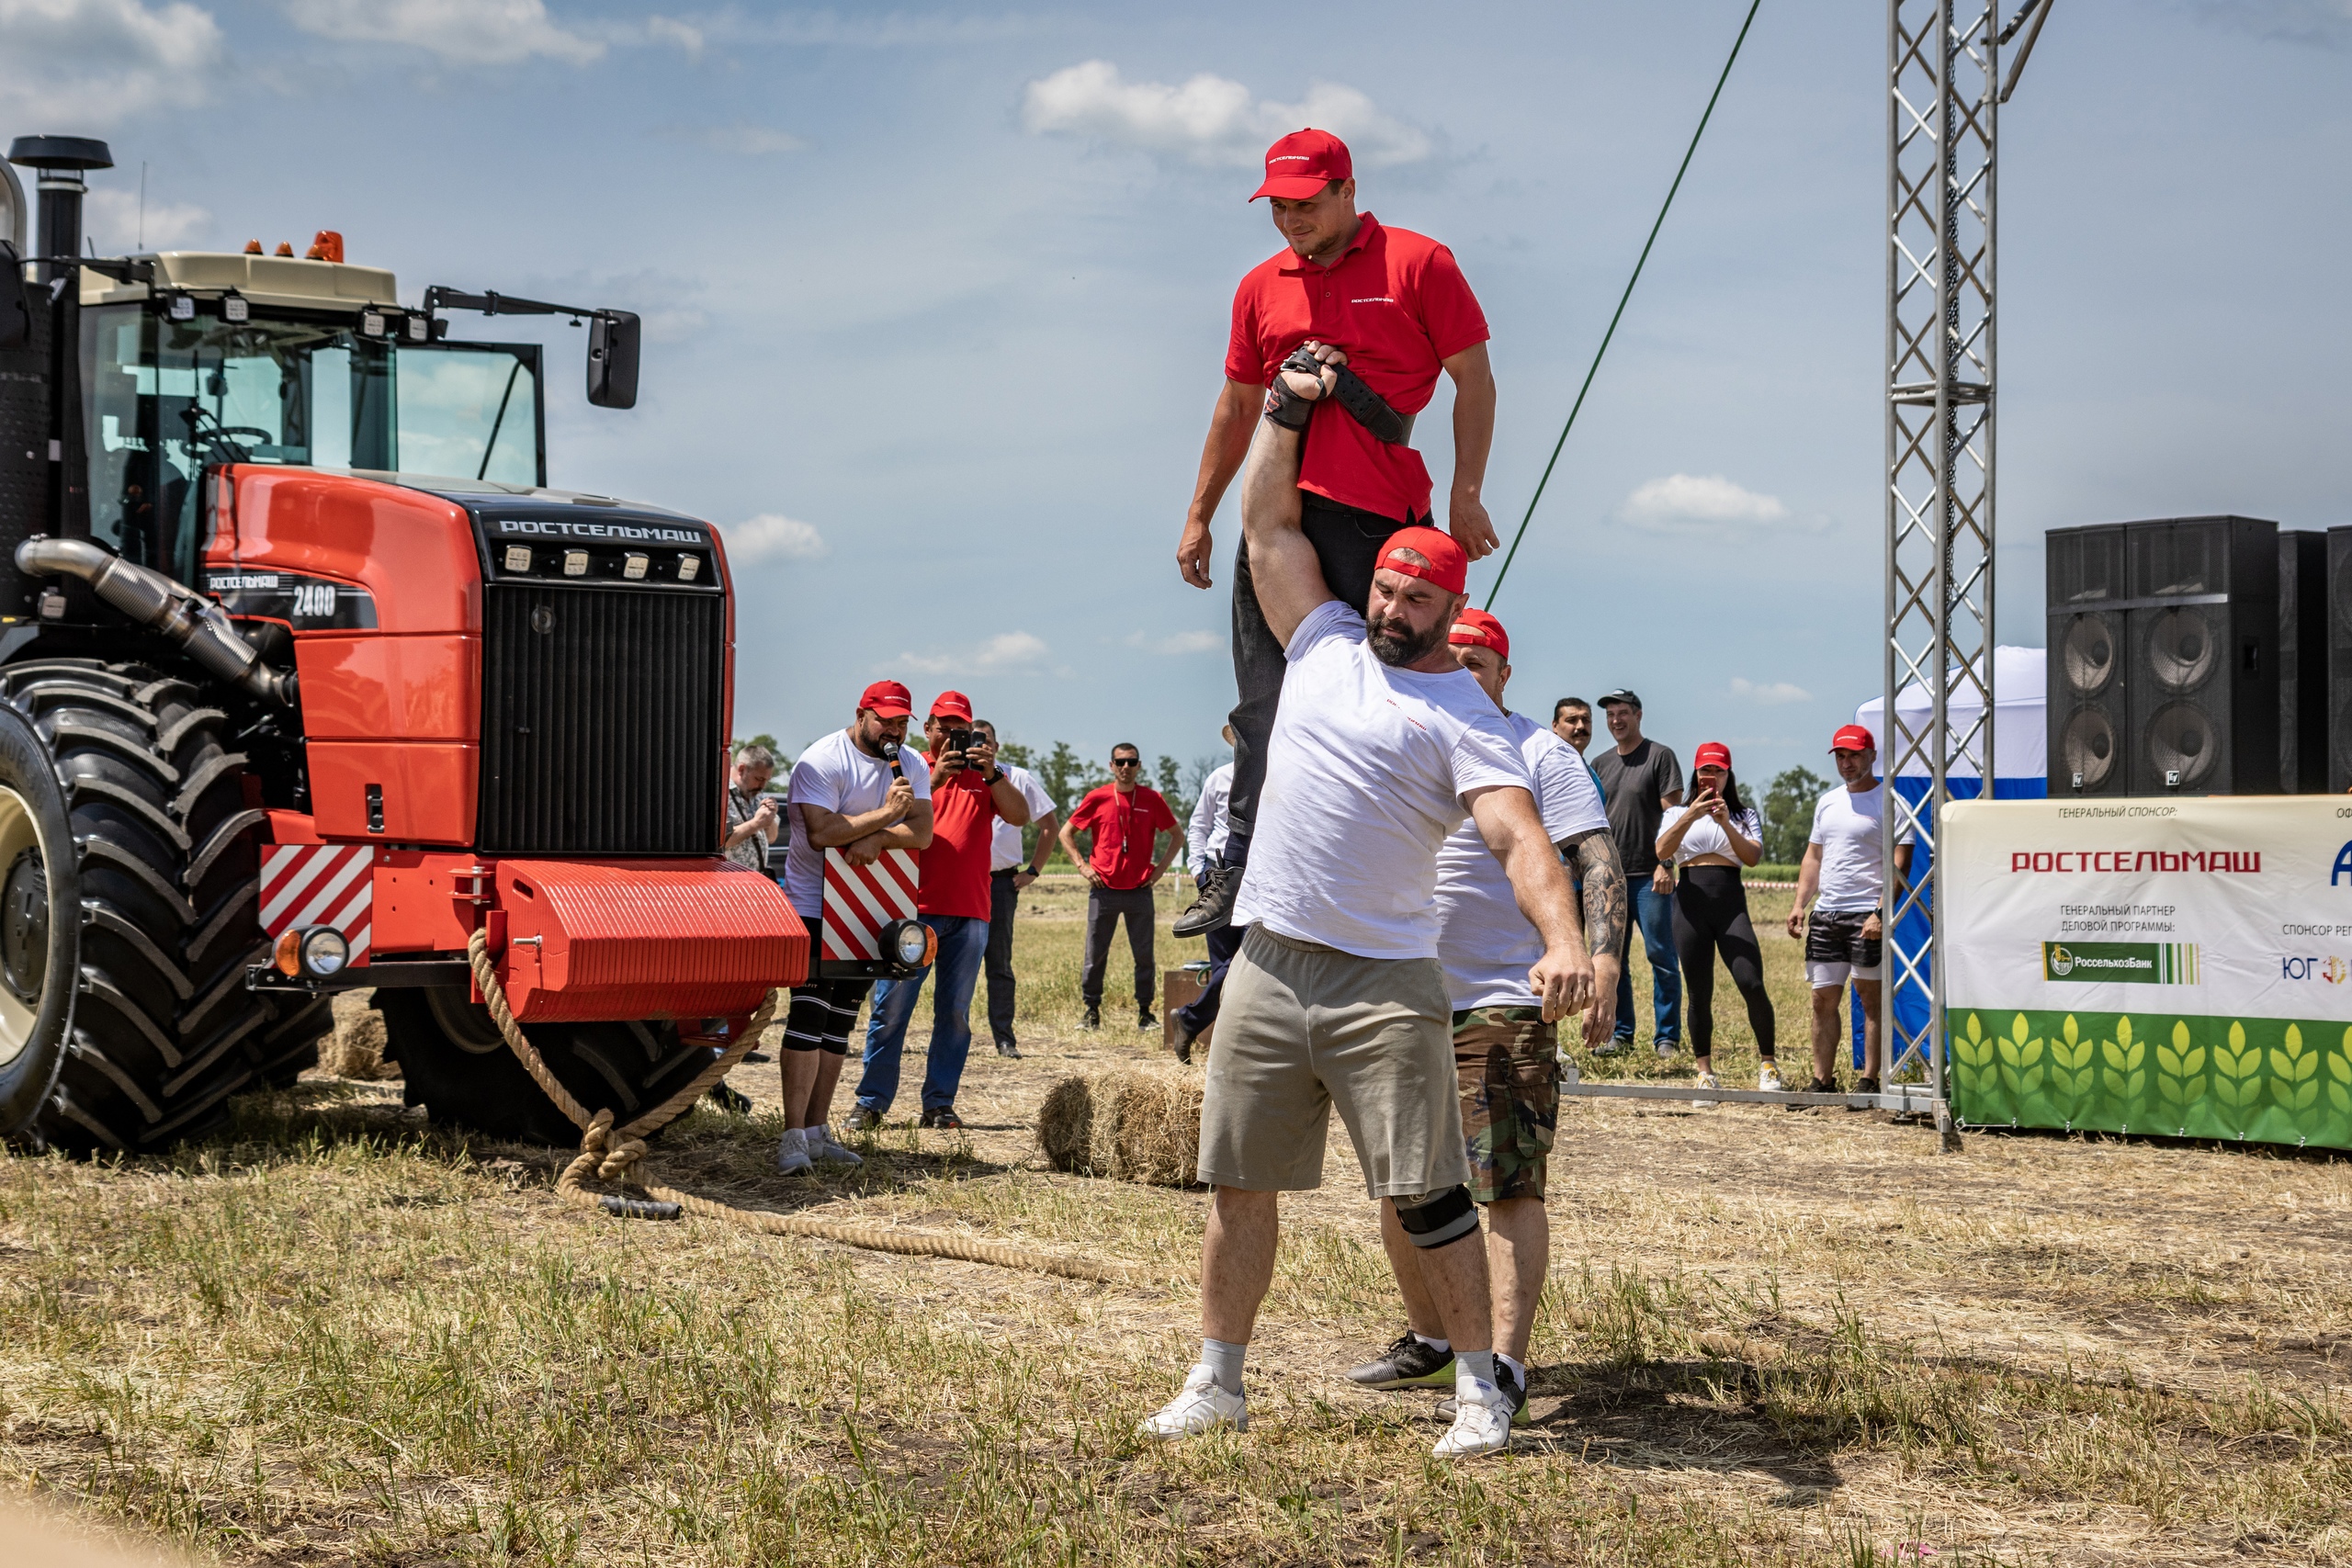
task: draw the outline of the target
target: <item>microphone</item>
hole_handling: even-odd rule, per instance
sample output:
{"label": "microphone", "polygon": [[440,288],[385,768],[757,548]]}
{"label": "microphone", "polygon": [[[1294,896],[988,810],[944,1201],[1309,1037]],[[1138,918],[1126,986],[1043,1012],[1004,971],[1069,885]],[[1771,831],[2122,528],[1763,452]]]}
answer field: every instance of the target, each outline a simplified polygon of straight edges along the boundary
{"label": "microphone", "polygon": [[901,749],[900,744],[894,740],[885,740],[879,750],[882,756],[888,763],[894,778],[903,779],[905,775],[899,760]]}

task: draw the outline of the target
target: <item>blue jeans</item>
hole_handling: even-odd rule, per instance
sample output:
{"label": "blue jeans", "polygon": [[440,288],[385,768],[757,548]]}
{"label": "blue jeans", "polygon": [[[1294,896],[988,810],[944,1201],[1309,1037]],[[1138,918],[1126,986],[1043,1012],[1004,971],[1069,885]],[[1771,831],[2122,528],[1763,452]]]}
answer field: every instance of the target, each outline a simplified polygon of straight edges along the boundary
{"label": "blue jeans", "polygon": [[1635,1039],[1634,1004],[1629,961],[1632,931],[1637,925],[1652,971],[1657,1040],[1679,1044],[1681,987],[1677,952],[1673,940],[1674,894],[1656,892],[1647,874],[1635,877],[1629,877],[1633,916],[1621,953],[1621,972],[1616,993],[1614,1038],[1621,1043]]}
{"label": "blue jeans", "polygon": [[[925,1112],[952,1110],[972,1039],[969,1007],[985,954],[990,922],[983,917],[922,916],[937,939],[934,1020],[922,1095],[922,1108]],[[898,1091],[904,1039],[926,977],[932,973],[928,969],[906,979],[876,983],[856,1098],[860,1109],[880,1115],[888,1112]]]}

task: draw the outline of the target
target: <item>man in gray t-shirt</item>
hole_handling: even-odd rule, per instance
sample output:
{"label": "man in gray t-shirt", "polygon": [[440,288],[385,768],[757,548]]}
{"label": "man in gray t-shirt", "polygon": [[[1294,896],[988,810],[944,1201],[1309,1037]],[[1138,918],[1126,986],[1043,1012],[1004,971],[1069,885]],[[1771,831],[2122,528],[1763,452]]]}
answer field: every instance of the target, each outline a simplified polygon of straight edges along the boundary
{"label": "man in gray t-shirt", "polygon": [[1636,693],[1620,687],[1599,699],[1615,747],[1602,751],[1590,764],[1605,793],[1606,808],[1625,874],[1632,916],[1620,953],[1613,1038],[1599,1054],[1610,1055],[1629,1047],[1635,1039],[1634,1007],[1630,970],[1625,964],[1634,927],[1639,929],[1652,970],[1657,1053],[1662,1057],[1672,1057],[1679,1048],[1681,985],[1673,935],[1673,872],[1657,859],[1656,844],[1666,807],[1680,805],[1685,789],[1681,766],[1673,750],[1643,737],[1643,707]]}

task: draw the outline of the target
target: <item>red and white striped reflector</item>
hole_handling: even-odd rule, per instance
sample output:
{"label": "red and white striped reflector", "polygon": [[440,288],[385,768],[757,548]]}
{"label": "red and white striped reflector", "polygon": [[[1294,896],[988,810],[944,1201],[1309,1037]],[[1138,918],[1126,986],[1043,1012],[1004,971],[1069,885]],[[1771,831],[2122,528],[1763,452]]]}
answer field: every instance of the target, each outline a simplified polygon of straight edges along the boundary
{"label": "red and white striped reflector", "polygon": [[261,924],[272,940],[290,929],[326,925],[339,931],[350,944],[349,964],[363,964],[367,961],[372,921],[373,846],[266,846],[262,853]]}
{"label": "red and white striped reflector", "polygon": [[904,850],[887,851],[874,865],[851,865],[840,848],[826,850],[820,961],[866,962],[881,961],[880,933],[893,920],[916,918],[919,882],[916,852]]}

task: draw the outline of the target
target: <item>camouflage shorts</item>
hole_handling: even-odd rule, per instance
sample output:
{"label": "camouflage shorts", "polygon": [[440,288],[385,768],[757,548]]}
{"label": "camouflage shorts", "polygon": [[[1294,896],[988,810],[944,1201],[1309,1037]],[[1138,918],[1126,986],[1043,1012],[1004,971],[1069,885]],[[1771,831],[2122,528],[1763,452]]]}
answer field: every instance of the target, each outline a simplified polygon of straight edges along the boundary
{"label": "camouflage shorts", "polygon": [[1483,1204],[1504,1199],[1544,1198],[1548,1157],[1555,1138],[1559,1100],[1555,1026],[1543,1021],[1538,1009],[1491,1007],[1454,1013],[1453,1037],[1473,1200]]}

